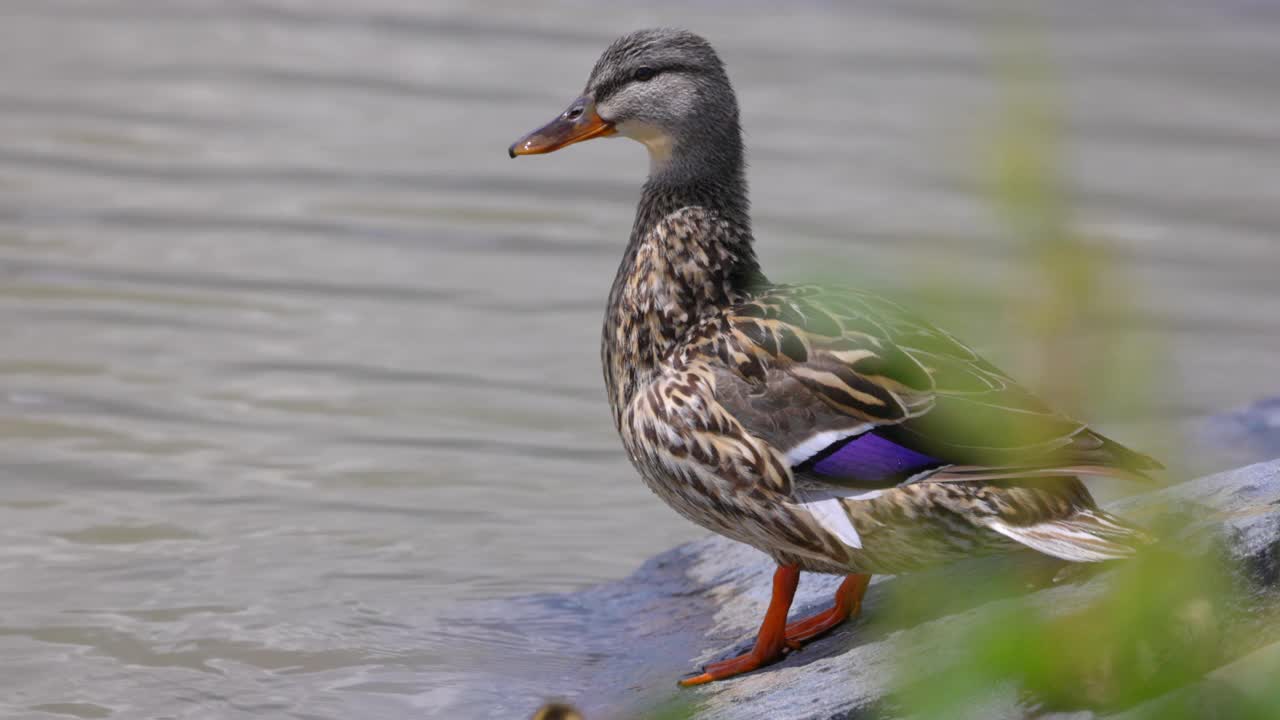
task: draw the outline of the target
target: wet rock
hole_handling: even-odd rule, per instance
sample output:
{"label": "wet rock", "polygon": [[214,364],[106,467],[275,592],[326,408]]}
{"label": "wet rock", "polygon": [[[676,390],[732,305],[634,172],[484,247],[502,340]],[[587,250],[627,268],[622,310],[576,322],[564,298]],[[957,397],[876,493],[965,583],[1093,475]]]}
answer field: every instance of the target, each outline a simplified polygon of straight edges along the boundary
{"label": "wet rock", "polygon": [[[1009,559],[970,561],[922,575],[876,578],[867,594],[863,617],[762,671],[694,689],[678,689],[675,681],[707,662],[747,650],[769,598],[772,565],[760,552],[722,538],[707,537],[656,556],[628,578],[572,593],[496,601],[453,621],[451,631],[470,638],[490,638],[493,652],[470,660],[475,669],[459,676],[446,706],[460,717],[528,718],[545,699],[563,698],[579,706],[587,719],[643,717],[694,717],[715,720],[894,717],[899,709],[887,699],[896,682],[895,665],[905,652],[933,652],[938,634],[975,621],[999,603],[1013,601],[999,590],[922,603],[919,609],[886,606],[890,599],[913,598],[911,582],[931,588],[953,576],[960,587],[983,587],[982,575],[1007,572]],[[1228,471],[1114,503],[1109,508],[1141,522],[1179,522],[1179,512],[1196,519],[1187,537],[1210,537],[1235,560],[1249,588],[1250,615],[1277,607],[1280,582],[1280,459]],[[1115,569],[1103,569],[1031,592],[1030,599],[1065,615],[1082,608],[1102,592]],[[1272,677],[1254,668],[1257,663],[1274,663],[1278,645],[1247,656],[1227,657],[1204,677],[1204,693],[1246,693],[1250,681],[1232,682],[1232,678]],[[792,612],[808,614],[826,606],[840,578],[805,574]],[[1025,717],[1029,710],[1015,688],[993,690],[989,717]],[[1093,712],[1041,714],[1042,718],[1091,718]],[[1057,565],[1046,563],[1047,578]]]}

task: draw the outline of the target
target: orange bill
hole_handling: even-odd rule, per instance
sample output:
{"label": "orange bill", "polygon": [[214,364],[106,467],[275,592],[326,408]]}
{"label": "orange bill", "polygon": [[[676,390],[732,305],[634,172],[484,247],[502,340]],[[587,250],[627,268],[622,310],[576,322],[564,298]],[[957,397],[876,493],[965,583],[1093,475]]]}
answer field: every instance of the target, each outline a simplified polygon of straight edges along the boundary
{"label": "orange bill", "polygon": [[598,137],[613,135],[616,131],[613,125],[602,120],[594,109],[594,103],[589,97],[583,96],[573,101],[567,109],[552,121],[522,137],[509,147],[509,156],[549,153],[574,143]]}

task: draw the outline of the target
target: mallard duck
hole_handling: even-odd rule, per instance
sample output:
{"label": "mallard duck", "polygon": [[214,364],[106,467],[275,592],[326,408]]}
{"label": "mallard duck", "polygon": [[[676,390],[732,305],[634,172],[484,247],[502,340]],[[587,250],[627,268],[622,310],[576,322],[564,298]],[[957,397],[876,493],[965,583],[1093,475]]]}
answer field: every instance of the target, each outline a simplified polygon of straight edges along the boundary
{"label": "mallard duck", "polygon": [[[646,145],[651,163],[623,259],[609,295],[601,342],[605,384],[622,445],[647,485],[679,513],[703,527],[759,549],[776,560],[772,599],[751,651],[710,665],[681,684],[692,685],[728,678],[767,665],[857,614],[872,574],[905,572],[974,555],[1025,547],[1071,562],[1097,562],[1131,556],[1145,535],[1097,507],[1080,476],[1140,477],[1162,466],[1054,410],[951,335],[880,297],[854,289],[772,284],[762,272],[753,248],[738,106],[724,66],[707,40],[684,30],[652,29],[629,33],[609,46],[593,67],[583,94],[555,119],[509,146],[511,157],[551,152],[592,138],[622,135]],[[806,619],[786,622],[801,571],[846,575],[831,608]]]}

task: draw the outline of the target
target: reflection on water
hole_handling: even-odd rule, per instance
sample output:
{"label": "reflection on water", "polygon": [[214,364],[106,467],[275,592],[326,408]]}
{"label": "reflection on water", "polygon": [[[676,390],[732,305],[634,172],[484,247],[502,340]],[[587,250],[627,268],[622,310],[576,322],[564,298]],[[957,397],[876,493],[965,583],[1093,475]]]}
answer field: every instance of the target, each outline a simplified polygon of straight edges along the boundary
{"label": "reflection on water", "polygon": [[[481,598],[566,588],[628,572],[642,557],[697,533],[643,490],[617,448],[599,381],[596,343],[601,314],[646,162],[640,149],[613,141],[511,165],[506,144],[575,95],[598,51],[618,32],[659,22],[702,30],[721,46],[742,96],[763,258],[781,280],[846,266],[848,279],[906,291],[937,276],[940,266],[998,287],[1015,266],[974,185],[975,145],[994,106],[988,14],[927,2],[845,8],[808,2],[776,18],[717,2],[630,4],[601,14],[572,2],[486,4],[284,2],[10,0],[0,13],[0,466],[0,704],[6,715],[62,717],[401,717],[439,705],[468,666],[532,662],[521,628],[479,623],[460,632],[439,618]],[[1280,296],[1275,291],[1280,190],[1275,183],[1277,15],[1258,4],[1231,2],[1146,13],[1091,1],[1058,10],[1046,37],[1060,66],[1082,224],[1109,244],[1141,292],[1138,317],[1113,319],[1169,347],[1182,382],[1155,407],[1112,419],[1112,427],[1201,414],[1276,390],[1273,359],[1280,353]]]}

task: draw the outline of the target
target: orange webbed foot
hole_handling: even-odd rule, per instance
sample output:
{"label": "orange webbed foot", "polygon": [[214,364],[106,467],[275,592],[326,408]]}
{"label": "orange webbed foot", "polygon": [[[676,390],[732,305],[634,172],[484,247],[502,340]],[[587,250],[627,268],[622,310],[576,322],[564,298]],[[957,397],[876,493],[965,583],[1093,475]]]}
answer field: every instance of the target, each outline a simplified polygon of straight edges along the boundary
{"label": "orange webbed foot", "polygon": [[729,678],[755,670],[777,661],[785,655],[780,646],[776,652],[769,653],[753,650],[740,656],[709,664],[704,669],[702,674],[681,680],[679,684],[683,687],[689,687]]}
{"label": "orange webbed foot", "polygon": [[820,636],[854,616],[860,611],[862,599],[870,580],[870,575],[849,575],[837,591],[833,607],[806,618],[787,625],[786,616],[798,582],[799,570],[793,566],[782,566],[775,572],[773,597],[753,649],[745,654],[706,665],[703,673],[680,681],[680,686],[689,687],[729,678],[755,670],[780,660],[788,650],[799,650],[804,643]]}

